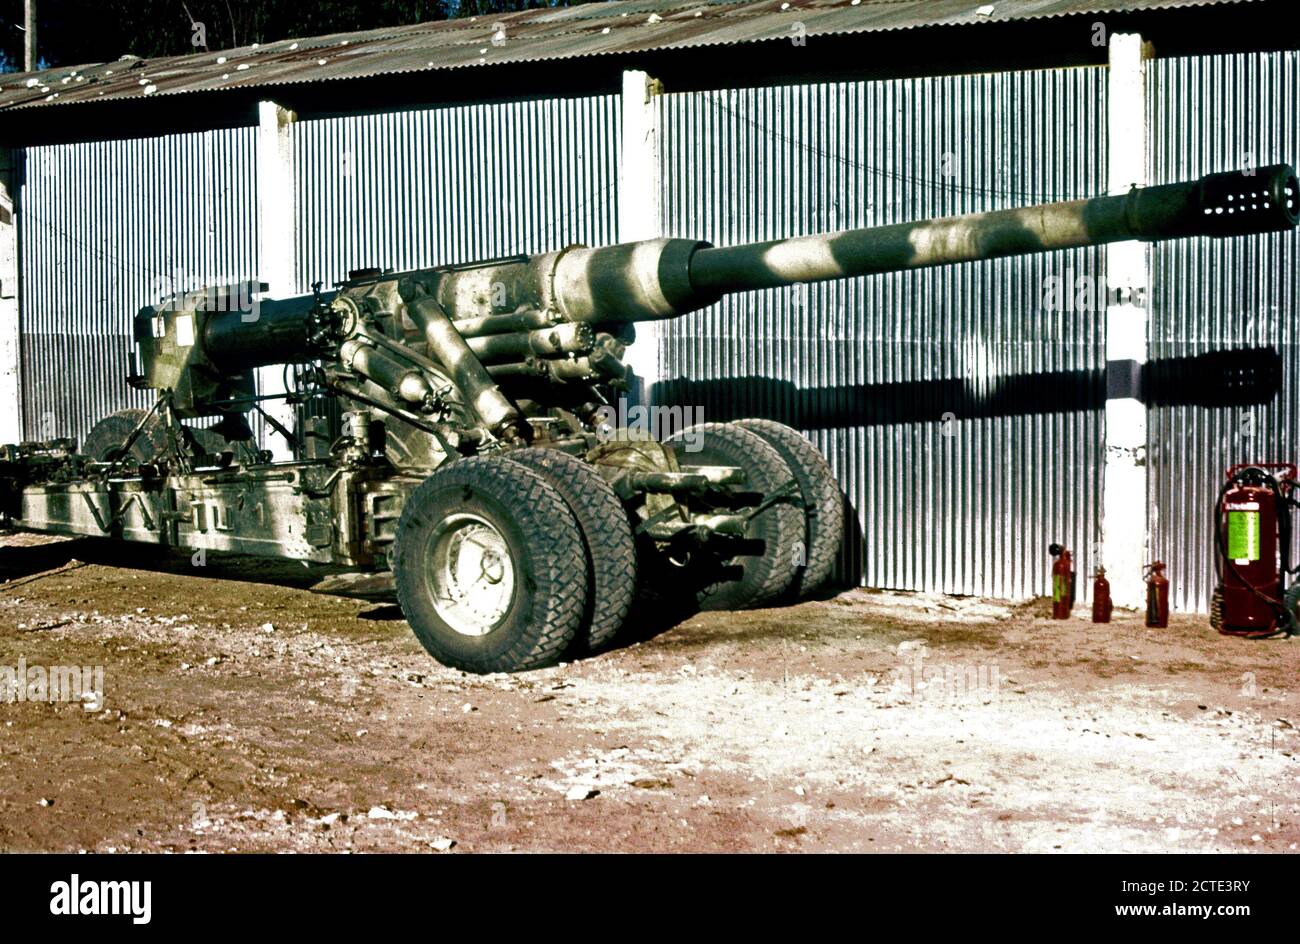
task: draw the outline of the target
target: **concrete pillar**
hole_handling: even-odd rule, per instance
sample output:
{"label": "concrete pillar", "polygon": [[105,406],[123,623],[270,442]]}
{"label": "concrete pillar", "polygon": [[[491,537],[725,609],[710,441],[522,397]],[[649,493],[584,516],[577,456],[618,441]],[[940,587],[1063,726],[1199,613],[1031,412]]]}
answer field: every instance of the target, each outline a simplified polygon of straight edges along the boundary
{"label": "concrete pillar", "polygon": [[[662,188],[659,153],[659,83],[643,71],[629,70],[623,72],[619,193],[618,242],[625,242],[656,238],[662,235]],[[637,340],[628,349],[626,361],[636,377],[628,396],[635,403],[648,404],[652,386],[660,380],[659,345],[661,326],[653,321],[636,324]]]}
{"label": "concrete pillar", "polygon": [[[1108,245],[1104,250],[1107,279],[1106,341],[1107,383],[1104,476],[1102,508],[1102,557],[1116,606],[1139,607],[1145,604],[1141,571],[1148,557],[1147,470],[1146,466],[1147,414],[1139,387],[1140,371],[1147,358],[1147,331],[1150,290],[1149,248],[1144,242],[1135,241]],[[1120,194],[1147,183],[1149,129],[1146,118],[1146,52],[1142,38],[1136,34],[1112,34],[1109,44],[1108,120],[1108,193]]]}
{"label": "concrete pillar", "polygon": [[[269,285],[269,291],[263,296],[273,298],[291,296],[297,293],[297,223],[293,152],[290,127],[297,115],[272,101],[260,101],[258,108],[257,162],[260,236],[258,278]],[[258,369],[258,391],[264,395],[285,393],[283,365]],[[295,428],[295,409],[281,399],[261,404],[263,409],[291,431]],[[293,458],[291,445],[282,436],[268,428],[262,447],[270,449],[276,461]]]}
{"label": "concrete pillar", "polygon": [[18,202],[18,175],[13,152],[7,149],[0,149],[0,403],[6,406],[0,413],[0,443],[15,443],[22,440],[20,371],[19,280],[17,220]]}

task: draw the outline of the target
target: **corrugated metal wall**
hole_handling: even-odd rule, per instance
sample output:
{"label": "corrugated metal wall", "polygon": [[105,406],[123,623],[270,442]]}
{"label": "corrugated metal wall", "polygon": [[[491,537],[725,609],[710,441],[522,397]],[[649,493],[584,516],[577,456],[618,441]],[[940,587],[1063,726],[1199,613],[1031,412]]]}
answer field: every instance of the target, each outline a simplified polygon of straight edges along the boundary
{"label": "corrugated metal wall", "polygon": [[[1300,323],[1299,237],[1292,233],[1219,241],[1185,240],[1154,247],[1149,353],[1152,363],[1235,349],[1272,348],[1281,355],[1282,391],[1259,405],[1213,406],[1174,402],[1149,409],[1148,450],[1151,503],[1150,530],[1153,556],[1169,563],[1172,606],[1205,612],[1215,583],[1212,514],[1225,470],[1234,463],[1276,460],[1295,461],[1300,450]],[[1153,184],[1249,166],[1300,160],[1300,53],[1290,52],[1157,60],[1150,64],[1148,82]],[[1193,365],[1175,370],[1173,379],[1204,384],[1206,376]]]}
{"label": "corrugated metal wall", "polygon": [[370,266],[403,269],[548,250],[573,242],[606,243],[616,239],[619,129],[619,97],[607,96],[446,107],[366,116],[300,121],[293,126],[300,228],[299,291],[309,291],[313,279],[332,284],[352,269]]}
{"label": "corrugated metal wall", "polygon": [[148,406],[150,396],[126,387],[131,315],[174,285],[178,290],[254,277],[257,257],[257,215],[254,130],[248,128],[138,139],[27,148],[23,153],[20,221],[22,405],[24,435],[29,439],[68,434],[82,440],[95,420],[126,406]]}
{"label": "corrugated metal wall", "polygon": [[[1048,585],[1048,544],[1059,540],[1075,549],[1078,573],[1091,572],[1090,551],[1099,529],[1104,409],[1104,319],[1102,311],[1047,311],[1045,279],[1101,276],[1099,251],[1083,250],[734,296],[668,326],[659,348],[666,381],[654,390],[657,401],[699,406],[710,420],[753,414],[783,420],[809,433],[835,467],[861,531],[847,541],[843,567],[868,585],[1019,598],[1043,593]],[[1105,71],[1090,68],[670,95],[664,97],[665,232],[725,244],[1093,195],[1105,189]]]}

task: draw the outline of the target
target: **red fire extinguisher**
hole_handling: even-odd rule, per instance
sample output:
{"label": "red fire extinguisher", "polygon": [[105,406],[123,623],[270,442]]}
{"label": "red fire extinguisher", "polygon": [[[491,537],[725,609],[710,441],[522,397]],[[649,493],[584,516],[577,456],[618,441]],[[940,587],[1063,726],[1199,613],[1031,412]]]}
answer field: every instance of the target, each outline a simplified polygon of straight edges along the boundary
{"label": "red fire extinguisher", "polygon": [[1052,619],[1069,619],[1075,596],[1074,583],[1074,576],[1071,553],[1062,546],[1055,543],[1049,546],[1049,552],[1055,559],[1052,569]]}
{"label": "red fire extinguisher", "polygon": [[1168,626],[1169,607],[1168,602],[1169,582],[1163,573],[1165,566],[1164,562],[1156,561],[1144,568],[1147,587],[1147,602],[1145,626],[1153,628],[1163,628]]}
{"label": "red fire extinguisher", "polygon": [[1113,607],[1110,592],[1110,585],[1105,575],[1105,569],[1099,567],[1094,579],[1093,587],[1092,622],[1097,623],[1110,623]]}
{"label": "red fire extinguisher", "polygon": [[1289,463],[1262,463],[1230,467],[1216,510],[1216,546],[1219,568],[1219,582],[1212,619],[1221,634],[1254,637],[1295,632],[1294,602],[1289,602],[1285,579],[1294,572],[1289,566],[1291,527],[1290,509],[1297,504],[1292,494],[1296,484],[1297,466]]}

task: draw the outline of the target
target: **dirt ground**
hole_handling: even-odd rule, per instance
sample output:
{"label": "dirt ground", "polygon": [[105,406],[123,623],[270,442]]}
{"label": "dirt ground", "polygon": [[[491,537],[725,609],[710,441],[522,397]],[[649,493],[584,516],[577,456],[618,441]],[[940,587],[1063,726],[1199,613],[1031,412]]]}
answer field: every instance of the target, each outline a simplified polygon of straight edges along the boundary
{"label": "dirt ground", "polygon": [[8,536],[0,545],[0,667],[103,666],[103,692],[68,701],[0,701],[0,850],[417,851],[1295,851],[1300,838],[1298,642],[1224,640],[1198,618],[1175,618],[1168,630],[1146,630],[1137,614],[1121,614],[1109,625],[1047,619],[1048,605],[856,590],[800,606],[735,614],[703,614],[639,643],[578,663],[521,675],[476,677],[443,668],[425,656],[390,599],[322,592],[345,582],[296,565],[173,558],[96,542]]}

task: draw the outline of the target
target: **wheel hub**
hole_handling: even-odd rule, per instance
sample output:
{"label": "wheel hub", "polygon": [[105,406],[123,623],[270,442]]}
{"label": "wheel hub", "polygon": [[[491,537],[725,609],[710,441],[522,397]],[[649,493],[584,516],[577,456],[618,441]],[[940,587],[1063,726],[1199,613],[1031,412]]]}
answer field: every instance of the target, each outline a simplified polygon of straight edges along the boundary
{"label": "wheel hub", "polygon": [[486,519],[471,514],[456,514],[442,520],[432,537],[430,560],[434,606],[441,619],[456,632],[469,636],[483,636],[494,630],[509,611],[515,588],[515,570],[508,545],[503,535]]}

